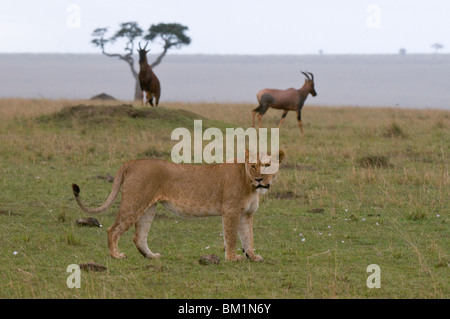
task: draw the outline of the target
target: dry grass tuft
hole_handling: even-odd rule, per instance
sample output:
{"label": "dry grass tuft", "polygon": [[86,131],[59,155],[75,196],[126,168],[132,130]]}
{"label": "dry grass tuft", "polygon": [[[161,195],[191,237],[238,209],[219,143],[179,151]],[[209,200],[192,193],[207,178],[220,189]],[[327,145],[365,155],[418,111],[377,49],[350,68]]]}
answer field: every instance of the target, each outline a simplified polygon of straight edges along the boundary
{"label": "dry grass tuft", "polygon": [[387,157],[383,155],[368,155],[358,159],[357,161],[360,166],[364,168],[384,168],[391,167],[388,157]]}
{"label": "dry grass tuft", "polygon": [[403,130],[397,123],[393,122],[393,123],[385,128],[384,136],[390,138],[407,138],[407,136],[405,132]]}

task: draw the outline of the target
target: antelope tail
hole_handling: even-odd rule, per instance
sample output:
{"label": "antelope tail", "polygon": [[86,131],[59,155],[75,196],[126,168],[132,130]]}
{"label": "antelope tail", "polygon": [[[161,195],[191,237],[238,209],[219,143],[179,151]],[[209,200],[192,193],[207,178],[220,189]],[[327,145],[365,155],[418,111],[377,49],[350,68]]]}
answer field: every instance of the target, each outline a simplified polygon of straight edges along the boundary
{"label": "antelope tail", "polygon": [[108,197],[101,207],[93,208],[89,208],[85,207],[81,200],[79,195],[80,193],[80,187],[76,184],[72,184],[72,188],[74,196],[80,208],[84,211],[90,214],[97,214],[109,208],[114,202],[119,192],[123,182],[124,173],[127,165],[123,165],[119,170],[116,175],[112,186],[112,190]]}

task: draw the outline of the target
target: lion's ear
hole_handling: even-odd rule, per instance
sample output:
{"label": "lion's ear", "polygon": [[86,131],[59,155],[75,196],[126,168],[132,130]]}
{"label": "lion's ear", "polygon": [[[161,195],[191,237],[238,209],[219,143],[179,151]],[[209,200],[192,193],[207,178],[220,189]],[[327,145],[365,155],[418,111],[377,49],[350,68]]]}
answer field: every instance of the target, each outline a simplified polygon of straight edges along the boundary
{"label": "lion's ear", "polygon": [[285,155],[284,151],[280,150],[279,153],[279,163],[281,163],[285,157]]}

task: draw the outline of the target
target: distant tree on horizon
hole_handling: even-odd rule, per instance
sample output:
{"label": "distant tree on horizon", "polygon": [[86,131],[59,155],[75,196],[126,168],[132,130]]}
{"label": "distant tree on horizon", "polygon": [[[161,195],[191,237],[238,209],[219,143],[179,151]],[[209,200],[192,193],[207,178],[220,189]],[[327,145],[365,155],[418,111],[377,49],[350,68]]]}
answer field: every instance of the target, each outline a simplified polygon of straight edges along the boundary
{"label": "distant tree on horizon", "polygon": [[[129,65],[132,74],[135,81],[135,87],[134,100],[140,100],[141,92],[138,76],[139,70],[135,70],[133,55],[136,43],[139,39],[153,41],[157,39],[161,39],[163,43],[163,52],[158,56],[154,62],[150,64],[152,68],[160,64],[163,58],[171,48],[179,48],[184,45],[189,45],[191,41],[190,37],[185,34],[189,27],[176,23],[160,23],[156,25],[152,25],[144,35],[144,30],[135,22],[126,22],[120,24],[120,28],[111,38],[105,38],[108,31],[108,27],[100,28],[96,28],[91,35],[93,38],[91,41],[95,46],[100,48],[103,54],[109,57],[116,57],[125,62]],[[124,53],[108,53],[105,49],[105,44],[113,44],[119,39],[125,41]]]}
{"label": "distant tree on horizon", "polygon": [[435,49],[435,52],[437,55],[438,51],[439,50],[445,48],[443,47],[445,46],[439,43],[435,43],[430,46]]}

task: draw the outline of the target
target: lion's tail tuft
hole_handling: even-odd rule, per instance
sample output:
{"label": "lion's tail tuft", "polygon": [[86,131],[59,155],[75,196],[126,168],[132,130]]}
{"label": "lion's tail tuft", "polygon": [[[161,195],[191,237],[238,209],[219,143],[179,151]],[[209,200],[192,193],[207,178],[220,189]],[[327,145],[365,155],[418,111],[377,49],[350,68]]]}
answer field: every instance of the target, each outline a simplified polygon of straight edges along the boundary
{"label": "lion's tail tuft", "polygon": [[80,188],[77,184],[73,183],[72,186],[72,190],[75,197],[77,203],[82,210],[88,213],[92,214],[96,214],[101,212],[107,209],[112,205],[116,198],[120,190],[124,177],[124,173],[127,168],[127,165],[123,165],[119,170],[116,175],[112,186],[112,190],[106,201],[100,207],[96,208],[86,208],[83,204],[80,198]]}
{"label": "lion's tail tuft", "polygon": [[78,185],[76,184],[72,184],[72,187],[73,193],[75,197],[79,197],[80,189]]}

